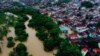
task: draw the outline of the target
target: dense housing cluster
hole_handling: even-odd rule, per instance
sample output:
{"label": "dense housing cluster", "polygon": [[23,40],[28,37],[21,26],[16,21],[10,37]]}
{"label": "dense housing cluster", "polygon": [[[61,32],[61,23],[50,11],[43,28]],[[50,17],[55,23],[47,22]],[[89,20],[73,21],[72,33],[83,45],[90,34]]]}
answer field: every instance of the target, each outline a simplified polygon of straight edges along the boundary
{"label": "dense housing cluster", "polygon": [[[56,0],[44,0],[38,1],[40,0],[35,0],[32,2],[33,0],[25,1],[27,0],[21,0],[20,3],[16,2],[13,3],[14,6],[11,8],[6,10],[2,10],[7,12],[7,11],[12,13],[18,15],[18,16],[17,20],[12,20],[14,21],[12,24],[11,20],[9,23],[8,21],[8,25],[14,26],[16,35],[17,35],[16,40],[18,40],[22,42],[25,41],[27,41],[28,34],[25,31],[26,28],[25,27],[24,22],[28,20],[26,14],[28,14],[32,16],[32,18],[29,22],[28,26],[36,30],[37,31],[36,35],[42,42],[43,40],[44,50],[47,51],[51,51],[57,48],[58,48],[58,52],[54,55],[57,56],[83,56],[81,55],[88,56],[99,56],[100,54],[100,46],[98,45],[100,42],[100,8],[100,0],[60,0],[62,1]],[[26,49],[26,47],[22,44],[20,44],[9,54],[13,56],[16,54],[20,56],[21,56],[20,53],[24,53],[22,55],[26,56],[28,55]],[[10,47],[14,46],[14,43],[12,37],[8,38],[8,44],[7,46]],[[30,5],[34,7],[36,9],[34,9],[30,7],[25,5]],[[60,34],[64,34],[65,37],[61,38]],[[69,29],[72,32],[70,33],[69,34]],[[1,14],[3,17],[4,19],[4,15]],[[5,34],[6,36],[7,31],[7,29]],[[13,45],[8,45],[10,44],[12,44]],[[6,18],[5,20],[7,20]],[[15,22],[16,21],[18,22]],[[5,28],[6,30],[6,27]]]}

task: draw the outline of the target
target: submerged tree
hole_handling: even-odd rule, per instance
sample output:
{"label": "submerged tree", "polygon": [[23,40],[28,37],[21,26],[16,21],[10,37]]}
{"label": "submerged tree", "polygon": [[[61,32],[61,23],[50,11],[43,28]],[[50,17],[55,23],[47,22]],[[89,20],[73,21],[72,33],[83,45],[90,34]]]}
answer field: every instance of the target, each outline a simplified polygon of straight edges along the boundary
{"label": "submerged tree", "polygon": [[27,49],[25,45],[21,43],[20,43],[14,48],[13,52],[10,52],[9,56],[28,56]]}
{"label": "submerged tree", "polygon": [[14,39],[13,41],[13,37],[8,37],[7,41],[8,39],[7,47],[10,48],[14,46],[15,44]]}

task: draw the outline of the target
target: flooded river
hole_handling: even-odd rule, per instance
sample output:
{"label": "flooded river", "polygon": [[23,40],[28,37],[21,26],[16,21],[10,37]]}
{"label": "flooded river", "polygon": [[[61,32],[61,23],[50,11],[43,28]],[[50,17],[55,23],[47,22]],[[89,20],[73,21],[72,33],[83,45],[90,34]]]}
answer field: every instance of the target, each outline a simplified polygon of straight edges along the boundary
{"label": "flooded river", "polygon": [[[27,51],[28,51],[30,55],[37,56],[55,56],[52,54],[56,51],[50,52],[45,52],[43,48],[43,43],[35,36],[36,32],[34,29],[30,28],[27,26],[29,22],[29,21],[31,18],[32,17],[28,15],[28,16],[30,19],[29,20],[25,22],[26,30],[26,31],[29,35],[27,42],[24,42],[24,43],[27,47]],[[6,36],[2,42],[2,47],[1,45],[2,50],[2,54],[0,54],[0,56],[8,56],[10,52],[11,50],[12,52],[12,48],[8,48],[6,47],[7,43]],[[9,37],[10,36],[16,37],[15,36],[14,30],[15,31],[13,27],[8,28],[11,30],[8,34],[7,36]],[[20,42],[16,42],[16,43],[15,47],[18,43]]]}

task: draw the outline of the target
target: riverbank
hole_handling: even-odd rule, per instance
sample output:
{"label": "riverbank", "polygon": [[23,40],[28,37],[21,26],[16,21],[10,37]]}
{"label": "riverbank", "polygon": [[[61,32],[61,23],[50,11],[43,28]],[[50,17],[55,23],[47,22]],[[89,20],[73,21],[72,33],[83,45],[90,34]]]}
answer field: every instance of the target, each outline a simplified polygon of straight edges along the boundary
{"label": "riverbank", "polygon": [[[28,16],[29,17],[29,20],[25,22],[25,26],[26,26],[26,31],[29,34],[28,40],[26,42],[23,43],[26,45],[27,48],[27,51],[28,51],[29,55],[33,55],[33,56],[55,56],[53,55],[53,52],[46,52],[44,50],[42,41],[39,40],[35,35],[36,34],[36,31],[34,29],[30,28],[27,26],[28,24],[30,19],[31,19],[31,16]],[[2,41],[2,45],[1,48],[2,48],[2,54],[0,56],[8,56],[11,50],[12,52],[13,48],[8,48],[6,46],[7,45],[7,38],[5,37],[4,40]],[[10,37],[10,36],[15,37],[15,33],[14,32],[15,32],[15,29],[11,27],[9,28],[10,32],[8,34],[7,37]],[[15,42],[16,44],[15,46],[19,43],[18,41],[17,42]],[[55,52],[55,51],[54,52]]]}

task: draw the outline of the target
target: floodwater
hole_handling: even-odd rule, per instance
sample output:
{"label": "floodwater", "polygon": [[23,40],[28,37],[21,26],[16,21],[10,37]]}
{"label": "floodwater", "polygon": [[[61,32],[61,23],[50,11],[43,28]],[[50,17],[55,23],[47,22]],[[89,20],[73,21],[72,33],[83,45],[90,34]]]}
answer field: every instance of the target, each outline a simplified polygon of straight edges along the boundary
{"label": "floodwater", "polygon": [[2,50],[2,54],[0,54],[0,56],[8,56],[10,52],[10,50],[11,52],[13,48],[7,48],[7,37],[12,37],[11,36],[15,37],[15,35],[14,31],[15,31],[13,27],[9,27],[10,32],[7,34],[7,36],[6,35],[2,41],[0,41],[0,45]]}
{"label": "floodwater", "polygon": [[[35,36],[36,32],[36,31],[28,27],[27,25],[29,22],[30,21],[25,22],[26,30],[26,31],[29,35],[29,37],[26,43],[24,44],[27,46],[28,50],[28,52],[34,56],[53,56],[53,52],[45,52],[43,48],[43,43]],[[31,19],[31,16],[28,15],[29,19]]]}
{"label": "floodwater", "polygon": [[[26,30],[26,31],[29,35],[27,42],[25,42],[23,43],[27,46],[27,50],[29,53],[29,55],[38,56],[55,56],[53,54],[57,51],[55,50],[52,52],[45,52],[43,47],[43,43],[35,36],[36,32],[34,29],[30,28],[27,26],[29,22],[29,21],[31,18],[32,17],[28,15],[29,19],[29,20],[25,22]],[[8,48],[6,47],[7,43],[6,36],[2,42],[2,44],[0,44],[2,49],[2,54],[0,54],[0,56],[8,56],[10,52],[10,50],[11,52],[13,48]],[[15,29],[12,27],[8,28],[10,29],[10,31],[7,36],[8,37],[12,36],[15,37],[15,32],[14,34]],[[18,43],[20,42],[16,42],[16,43],[15,47]]]}

